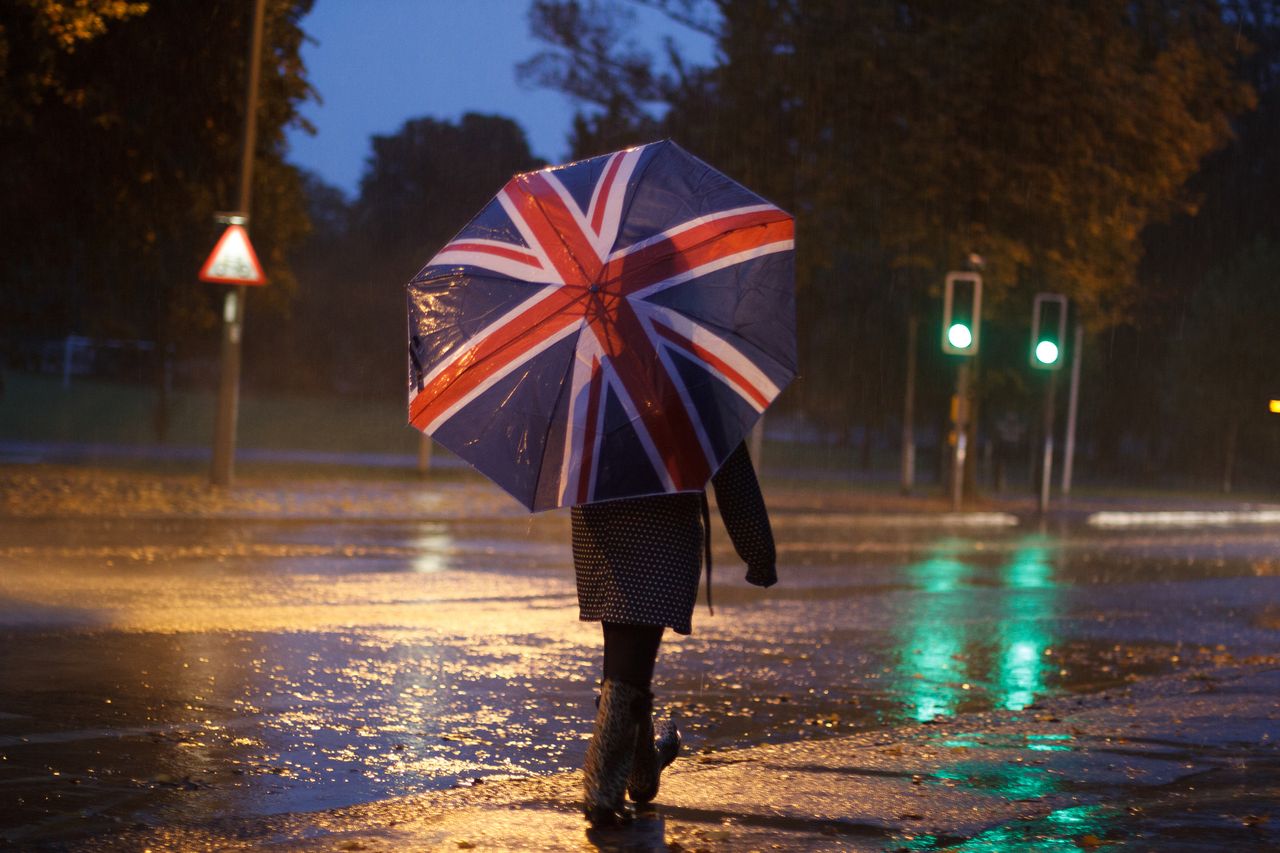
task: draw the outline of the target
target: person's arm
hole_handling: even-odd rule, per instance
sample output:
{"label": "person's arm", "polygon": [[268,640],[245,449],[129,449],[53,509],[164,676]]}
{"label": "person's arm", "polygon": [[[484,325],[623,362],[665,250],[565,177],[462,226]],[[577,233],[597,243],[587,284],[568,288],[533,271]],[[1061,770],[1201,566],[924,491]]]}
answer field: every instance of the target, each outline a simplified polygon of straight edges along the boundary
{"label": "person's arm", "polygon": [[777,582],[775,544],[762,493],[744,442],[734,450],[712,478],[721,517],[737,552],[747,566],[746,581],[766,588]]}

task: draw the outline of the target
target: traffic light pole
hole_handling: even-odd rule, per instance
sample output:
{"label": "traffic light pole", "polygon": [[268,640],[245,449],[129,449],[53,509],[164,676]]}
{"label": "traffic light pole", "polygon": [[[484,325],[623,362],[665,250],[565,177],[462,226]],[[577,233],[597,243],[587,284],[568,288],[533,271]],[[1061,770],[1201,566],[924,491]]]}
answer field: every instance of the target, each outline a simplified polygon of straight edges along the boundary
{"label": "traffic light pole", "polygon": [[1038,506],[1040,514],[1044,515],[1048,512],[1052,469],[1054,442],[1053,438],[1055,415],[1055,402],[1057,379],[1057,370],[1049,373],[1044,405],[1043,444],[1043,456],[1041,472],[1039,502]]}
{"label": "traffic light pole", "polygon": [[956,405],[953,419],[955,438],[952,463],[952,511],[960,511],[963,501],[964,474],[967,454],[968,411],[968,399],[970,379],[970,364],[967,359],[958,366],[957,375]]}
{"label": "traffic light pole", "polygon": [[913,489],[915,476],[914,405],[917,365],[918,336],[919,318],[913,312],[908,318],[906,381],[902,428],[901,493],[908,496]]}
{"label": "traffic light pole", "polygon": [[[243,285],[237,285],[226,294],[224,305],[219,391],[210,477],[211,485],[230,486],[233,474],[241,364],[241,349],[246,289]],[[244,132],[241,156],[238,214],[248,219],[250,207],[254,156],[256,145],[256,122],[262,48],[265,0],[254,0]]]}
{"label": "traffic light pole", "polygon": [[[943,318],[941,348],[944,353],[963,357],[957,371],[957,388],[952,415],[954,434],[952,465],[952,508],[958,512],[963,502],[964,474],[967,451],[967,431],[969,407],[970,359],[978,355],[981,326],[982,279],[978,271],[949,271],[944,280]],[[967,288],[968,300],[963,296]]]}
{"label": "traffic light pole", "polygon": [[1073,342],[1071,376],[1068,400],[1066,432],[1064,443],[1064,455],[1061,490],[1064,497],[1069,497],[1072,485],[1077,421],[1080,376],[1084,327],[1077,319]]}

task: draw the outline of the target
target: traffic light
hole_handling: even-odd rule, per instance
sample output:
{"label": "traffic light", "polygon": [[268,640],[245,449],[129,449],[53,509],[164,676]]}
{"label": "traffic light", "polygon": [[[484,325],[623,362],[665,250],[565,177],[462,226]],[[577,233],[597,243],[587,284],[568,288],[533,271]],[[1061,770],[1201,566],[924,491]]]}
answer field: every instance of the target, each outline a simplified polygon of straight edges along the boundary
{"label": "traffic light", "polygon": [[974,356],[978,353],[980,338],[982,279],[977,272],[949,272],[945,279],[944,309],[941,346],[944,353],[965,356]]}
{"label": "traffic light", "polygon": [[1032,367],[1045,370],[1059,370],[1063,363],[1063,346],[1065,339],[1067,311],[1067,300],[1063,294],[1039,293],[1034,298],[1033,306],[1029,360]]}

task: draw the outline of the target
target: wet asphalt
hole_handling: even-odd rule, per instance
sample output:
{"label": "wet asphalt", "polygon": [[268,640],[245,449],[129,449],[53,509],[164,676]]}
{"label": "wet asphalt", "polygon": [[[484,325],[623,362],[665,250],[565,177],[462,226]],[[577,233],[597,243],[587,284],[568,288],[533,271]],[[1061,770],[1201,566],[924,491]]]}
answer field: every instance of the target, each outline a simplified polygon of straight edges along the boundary
{"label": "wet asphalt", "polygon": [[[578,622],[565,514],[528,516],[482,484],[465,480],[442,483],[259,484],[212,506],[184,484],[155,493],[129,479],[81,498],[34,497],[0,519],[0,846],[57,849],[126,829],[338,808],[506,777],[546,774],[579,766],[589,731],[599,652],[598,625]],[[746,585],[722,527],[715,530],[715,615],[700,603],[692,637],[666,636],[655,679],[659,705],[677,716],[693,753],[856,733],[984,711],[1019,710],[1062,695],[1088,694],[1174,673],[1272,659],[1280,652],[1280,552],[1274,527],[1096,530],[1075,522],[964,527],[835,508],[786,495],[770,499],[780,546],[780,585],[765,592]],[[68,487],[56,479],[7,485],[37,491]]]}

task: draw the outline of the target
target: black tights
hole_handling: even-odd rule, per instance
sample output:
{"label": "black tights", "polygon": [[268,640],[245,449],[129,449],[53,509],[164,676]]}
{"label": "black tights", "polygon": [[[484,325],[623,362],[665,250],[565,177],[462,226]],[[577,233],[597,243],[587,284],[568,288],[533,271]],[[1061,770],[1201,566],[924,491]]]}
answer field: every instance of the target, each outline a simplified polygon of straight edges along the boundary
{"label": "black tights", "polygon": [[624,682],[645,690],[650,688],[658,650],[664,630],[662,626],[602,622],[604,638],[603,678]]}

